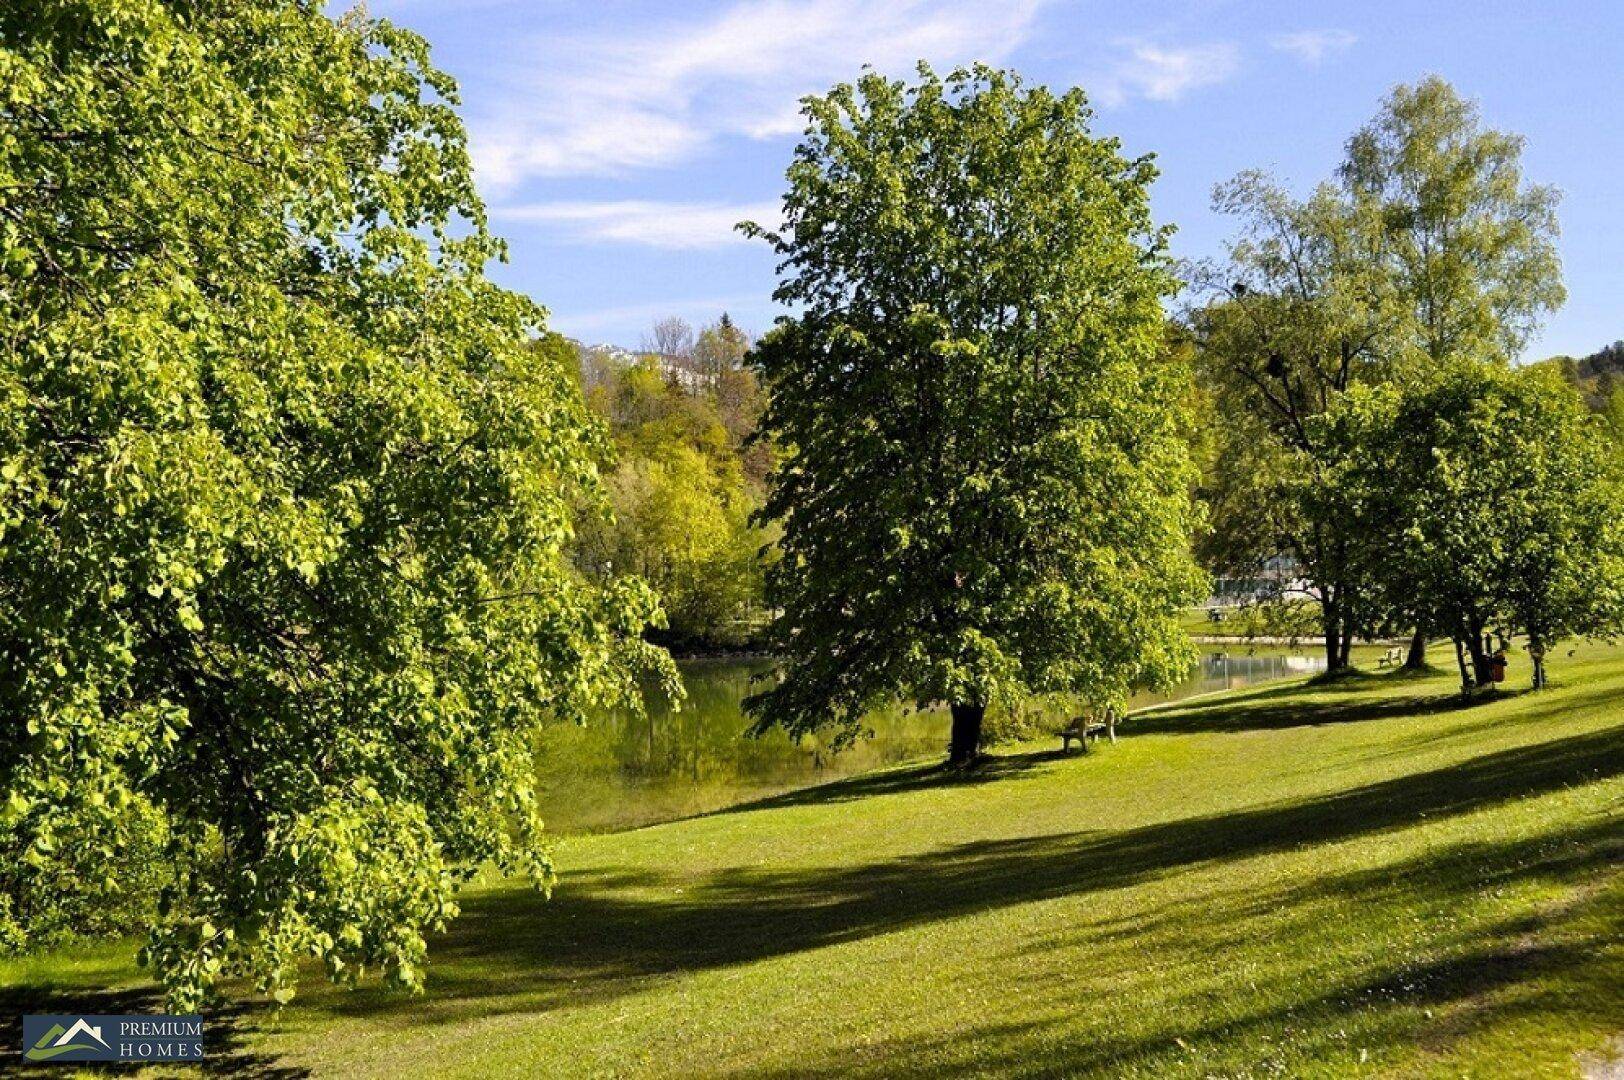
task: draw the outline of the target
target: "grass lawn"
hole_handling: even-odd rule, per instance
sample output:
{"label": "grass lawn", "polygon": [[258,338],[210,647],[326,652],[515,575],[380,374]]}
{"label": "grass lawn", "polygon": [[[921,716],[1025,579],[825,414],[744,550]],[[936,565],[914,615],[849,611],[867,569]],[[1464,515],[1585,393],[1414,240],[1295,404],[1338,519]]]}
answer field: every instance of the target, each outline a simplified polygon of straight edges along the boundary
{"label": "grass lawn", "polygon": [[[1186,632],[1199,637],[1245,639],[1257,621],[1255,613],[1243,608],[1226,606],[1220,608],[1224,616],[1221,621],[1213,622],[1209,615],[1209,606],[1186,608],[1179,616],[1179,624]],[[1306,646],[1308,651],[1314,651],[1315,646]],[[1311,637],[1318,633],[1317,628],[1313,634],[1304,635]],[[1278,636],[1266,634],[1262,636]]]}
{"label": "grass lawn", "polygon": [[[890,770],[708,817],[560,842],[563,882],[552,901],[500,882],[469,891],[465,915],[435,947],[429,994],[412,1000],[374,989],[340,991],[313,980],[280,1017],[254,1006],[216,1023],[214,1048],[231,1066],[332,1075],[958,1076],[971,1074],[1157,1076],[1576,1076],[1624,1031],[1624,650],[1588,646],[1553,663],[1553,689],[1459,706],[1454,673],[1365,675],[1325,685],[1286,684],[1220,695],[1131,718],[1118,745],[1063,759],[1047,745],[1015,748],[964,780],[924,767]],[[6,1011],[110,1011],[157,1004],[121,951],[106,946],[0,964]]]}
{"label": "grass lawn", "polygon": [[1226,616],[1225,621],[1213,622],[1209,615],[1207,606],[1186,609],[1179,615],[1179,623],[1182,628],[1195,635],[1214,636],[1236,636],[1243,633],[1242,621],[1236,614],[1237,609],[1227,608],[1223,609]]}

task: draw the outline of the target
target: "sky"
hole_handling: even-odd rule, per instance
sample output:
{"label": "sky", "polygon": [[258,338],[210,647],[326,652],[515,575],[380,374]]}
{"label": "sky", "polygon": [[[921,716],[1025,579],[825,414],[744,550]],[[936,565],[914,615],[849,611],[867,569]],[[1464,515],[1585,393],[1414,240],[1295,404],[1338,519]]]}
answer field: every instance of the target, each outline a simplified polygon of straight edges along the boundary
{"label": "sky", "polygon": [[1161,172],[1152,199],[1158,219],[1177,226],[1173,253],[1190,259],[1218,255],[1235,224],[1210,208],[1212,186],[1245,169],[1262,168],[1299,192],[1332,175],[1348,136],[1375,113],[1389,88],[1436,72],[1479,103],[1485,122],[1526,136],[1526,176],[1563,191],[1561,244],[1569,298],[1525,356],[1583,355],[1624,336],[1624,110],[1617,105],[1617,76],[1624,67],[1624,4],[1614,0],[1505,3],[1494,0],[1369,0],[1360,3],[1118,0],[750,0],[656,3],[636,0],[370,0],[369,10],[425,35],[438,65],[459,80],[479,187],[511,256],[492,276],[548,307],[551,327],[587,342],[639,346],[655,320],[674,314],[703,325],[725,312],[756,334],[773,323],[774,261],[764,242],[743,239],[731,227],[743,218],[776,223],[776,203],[800,125],[797,99],[858,76],[864,64],[900,78],[923,58],[942,70],[977,59],[1017,69],[1031,82],[1085,89],[1096,108],[1095,132],[1119,137],[1130,154],[1155,153]]}

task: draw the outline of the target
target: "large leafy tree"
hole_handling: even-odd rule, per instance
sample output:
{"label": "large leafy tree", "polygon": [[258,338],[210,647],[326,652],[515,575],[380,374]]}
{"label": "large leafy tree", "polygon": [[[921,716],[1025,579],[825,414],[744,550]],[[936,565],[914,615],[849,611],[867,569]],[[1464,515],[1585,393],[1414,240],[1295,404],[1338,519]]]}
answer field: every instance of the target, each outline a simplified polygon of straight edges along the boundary
{"label": "large leafy tree", "polygon": [[[1339,175],[1348,200],[1378,230],[1373,262],[1386,284],[1397,315],[1384,347],[1401,372],[1423,374],[1441,364],[1474,361],[1504,363],[1516,358],[1543,320],[1566,300],[1558,248],[1557,189],[1527,182],[1522,169],[1523,137],[1484,125],[1478,107],[1440,77],[1432,75],[1415,84],[1395,86],[1376,116],[1351,137]],[[1422,665],[1427,634],[1417,625],[1408,666]]]}
{"label": "large leafy tree", "polygon": [[1255,577],[1282,555],[1290,560],[1291,573],[1276,579],[1275,601],[1295,600],[1286,590],[1298,587],[1318,609],[1329,670],[1346,668],[1353,636],[1368,623],[1370,607],[1357,550],[1360,538],[1334,517],[1322,516],[1327,504],[1302,501],[1318,492],[1318,474],[1329,464],[1312,422],[1352,385],[1380,376],[1385,367],[1382,343],[1394,319],[1389,286],[1374,268],[1380,234],[1329,184],[1300,201],[1261,174],[1248,172],[1216,189],[1215,207],[1237,217],[1243,227],[1222,264],[1199,266],[1192,278],[1200,301],[1186,320],[1196,342],[1200,381],[1210,396],[1213,450],[1202,491],[1212,514],[1201,552],[1213,567]]}
{"label": "large leafy tree", "polygon": [[1449,362],[1409,383],[1355,388],[1315,423],[1335,467],[1324,476],[1320,497],[1366,539],[1361,550],[1377,595],[1431,633],[1454,641],[1466,690],[1489,680],[1488,634],[1523,638],[1534,661],[1534,686],[1544,685],[1544,655],[1566,635],[1615,635],[1624,625],[1624,471],[1595,418],[1557,372],[1544,369],[1517,371],[1469,360]]}
{"label": "large leafy tree", "polygon": [[634,582],[589,587],[566,558],[576,508],[602,505],[594,468],[602,439],[561,364],[527,343],[543,312],[485,279],[480,268],[500,253],[475,194],[452,82],[431,67],[423,41],[382,21],[332,20],[299,0],[21,0],[0,10],[0,791],[0,890],[24,931],[66,858],[114,865],[125,815],[158,812],[165,826],[165,892],[147,951],[180,1009],[192,1007],[218,978],[245,974],[285,999],[298,956],[319,956],[339,978],[371,966],[405,987],[419,984],[426,930],[455,915],[457,883],[488,862],[549,879],[532,798],[536,723],[633,693],[632,666],[658,660],[638,638],[655,606]]}
{"label": "large leafy tree", "polygon": [[1517,356],[1548,313],[1565,302],[1559,251],[1558,192],[1550,186],[1527,183],[1522,168],[1523,137],[1485,126],[1476,105],[1434,75],[1414,85],[1394,87],[1376,116],[1350,138],[1340,176],[1347,197],[1379,229],[1378,264],[1403,314],[1390,336],[1389,351],[1431,364],[1464,359],[1510,360]]}
{"label": "large leafy tree", "polygon": [[976,756],[986,706],[1036,692],[1070,692],[1105,703],[1187,671],[1191,649],[1172,616],[1199,593],[1200,576],[1189,556],[1191,470],[1178,428],[1183,373],[1165,358],[1161,302],[1173,285],[1147,199],[1154,166],[1089,133],[1089,109],[1080,90],[1057,95],[986,67],[941,78],[924,66],[913,85],[871,74],[805,102],[809,125],[788,172],[784,228],[765,233],[782,260],[778,299],[801,310],[762,340],[753,358],[772,395],[763,426],[783,452],[765,513],[782,524],[781,558],[769,574],[769,602],[781,609],[773,633],[785,658],[779,681],[749,703],[761,723],[800,732],[827,726],[849,739],[867,709],[896,698],[953,706],[952,761]]}
{"label": "large leafy tree", "polygon": [[[1307,200],[1295,200],[1259,174],[1247,173],[1218,189],[1217,207],[1240,217],[1242,229],[1224,262],[1197,275],[1202,299],[1190,322],[1201,344],[1202,372],[1213,385],[1224,445],[1218,459],[1267,459],[1267,468],[1209,470],[1207,487],[1215,521],[1207,553],[1213,566],[1242,572],[1280,553],[1291,557],[1320,607],[1331,667],[1346,665],[1348,643],[1356,633],[1416,623],[1401,612],[1382,610],[1361,574],[1363,537],[1349,531],[1348,521],[1319,479],[1339,467],[1330,448],[1315,445],[1314,419],[1357,383],[1422,377],[1440,365],[1470,361],[1505,362],[1517,354],[1546,313],[1563,302],[1553,189],[1527,183],[1521,170],[1521,138],[1484,126],[1475,106],[1438,77],[1393,89],[1376,116],[1350,139],[1336,182],[1322,185]],[[1410,654],[1413,665],[1423,660],[1425,635],[1417,631]]]}

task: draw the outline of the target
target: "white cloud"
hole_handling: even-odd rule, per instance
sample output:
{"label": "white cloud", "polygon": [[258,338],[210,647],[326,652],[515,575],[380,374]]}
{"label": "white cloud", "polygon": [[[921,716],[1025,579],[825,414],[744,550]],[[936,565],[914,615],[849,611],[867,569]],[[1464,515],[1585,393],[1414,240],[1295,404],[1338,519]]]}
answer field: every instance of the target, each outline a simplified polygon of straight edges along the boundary
{"label": "white cloud", "polygon": [[1311,65],[1317,64],[1329,54],[1342,51],[1352,46],[1357,40],[1356,34],[1339,28],[1293,32],[1274,36],[1269,39],[1270,46],[1277,51],[1288,53],[1303,63]]}
{"label": "white cloud", "polygon": [[1094,92],[1105,105],[1120,105],[1134,98],[1165,102],[1177,101],[1191,90],[1224,82],[1240,70],[1239,50],[1232,44],[1216,43],[1179,47],[1164,47],[1146,43],[1133,43],[1126,46],[1128,52],[1094,82]]}
{"label": "white cloud", "polygon": [[668,250],[686,250],[718,247],[746,240],[734,227],[740,220],[753,220],[770,228],[778,225],[780,208],[776,201],[735,204],[678,203],[644,200],[621,200],[613,201],[558,201],[493,208],[492,215],[499,219],[561,225],[572,240],[605,241],[641,244]]}
{"label": "white cloud", "polygon": [[679,162],[724,134],[771,137],[800,129],[793,103],[801,96],[856,77],[864,63],[890,74],[907,74],[922,57],[942,67],[978,60],[999,61],[1027,37],[1043,0],[1012,0],[994,5],[975,0],[737,0],[706,20],[649,24],[630,35],[540,39],[525,45],[525,74],[509,79],[503,104],[470,123],[476,167],[482,183],[501,190],[531,177],[606,174]]}

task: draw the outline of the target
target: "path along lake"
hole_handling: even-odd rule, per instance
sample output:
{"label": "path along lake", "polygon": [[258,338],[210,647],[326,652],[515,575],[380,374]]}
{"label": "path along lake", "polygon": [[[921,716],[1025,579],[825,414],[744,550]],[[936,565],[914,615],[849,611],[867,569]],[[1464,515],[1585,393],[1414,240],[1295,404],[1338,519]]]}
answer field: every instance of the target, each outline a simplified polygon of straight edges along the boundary
{"label": "path along lake", "polygon": [[[757,739],[749,736],[741,702],[752,691],[751,676],[771,668],[766,661],[684,661],[680,665],[689,696],[678,711],[662,700],[653,701],[646,717],[606,715],[585,726],[561,725],[547,729],[541,740],[541,804],[550,831],[567,833],[618,830],[703,813],[891,764],[944,753],[949,728],[945,710],[920,713],[894,709],[868,718],[873,734],[836,753],[814,737],[794,742],[778,731]],[[1323,656],[1241,646],[1223,653],[1209,647],[1188,678],[1170,693],[1139,697],[1133,707],[1324,670]],[[1131,721],[1123,731],[1131,737]]]}

